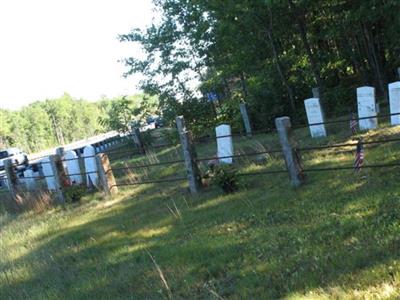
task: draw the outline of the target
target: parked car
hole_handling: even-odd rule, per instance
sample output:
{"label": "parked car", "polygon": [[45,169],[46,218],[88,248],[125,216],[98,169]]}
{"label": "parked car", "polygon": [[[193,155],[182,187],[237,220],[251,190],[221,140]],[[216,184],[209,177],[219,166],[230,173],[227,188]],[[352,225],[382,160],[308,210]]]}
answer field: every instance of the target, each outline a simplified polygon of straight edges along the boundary
{"label": "parked car", "polygon": [[7,159],[11,159],[13,164],[15,164],[18,166],[20,166],[28,164],[28,161],[27,154],[20,149],[18,148],[7,148],[9,149],[1,150],[0,153],[0,170],[4,170],[4,161]]}

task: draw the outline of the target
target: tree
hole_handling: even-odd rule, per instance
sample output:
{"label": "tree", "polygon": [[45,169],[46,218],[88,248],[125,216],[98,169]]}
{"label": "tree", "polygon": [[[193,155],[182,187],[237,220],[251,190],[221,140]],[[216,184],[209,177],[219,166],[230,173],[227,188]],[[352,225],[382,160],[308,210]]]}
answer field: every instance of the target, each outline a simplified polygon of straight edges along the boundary
{"label": "tree", "polygon": [[[386,98],[386,83],[396,77],[394,71],[400,64],[400,47],[397,41],[400,36],[400,19],[397,14],[400,8],[400,2],[393,0],[378,1],[374,0],[361,1],[323,0],[285,0],[233,1],[203,0],[190,1],[182,0],[154,0],[155,4],[162,14],[161,21],[143,31],[137,30],[121,36],[121,40],[140,44],[147,55],[145,59],[126,58],[127,75],[138,72],[146,76],[140,85],[147,93],[160,96],[160,107],[164,110],[177,112],[184,107],[183,102],[207,104],[201,99],[209,90],[218,92],[220,105],[227,105],[238,97],[250,104],[250,111],[254,120],[260,127],[271,126],[273,117],[280,113],[299,119],[305,119],[302,101],[310,96],[311,88],[318,84],[328,114],[346,111],[354,101],[354,87],[367,84],[376,86],[378,95]],[[200,122],[194,119],[189,122]]]}

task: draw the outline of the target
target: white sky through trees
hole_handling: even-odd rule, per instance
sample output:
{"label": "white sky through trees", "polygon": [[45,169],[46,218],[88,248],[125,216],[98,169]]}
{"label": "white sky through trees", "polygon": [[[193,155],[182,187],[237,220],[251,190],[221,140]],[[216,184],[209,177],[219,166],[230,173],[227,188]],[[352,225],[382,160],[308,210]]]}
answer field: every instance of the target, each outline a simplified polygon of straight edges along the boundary
{"label": "white sky through trees", "polygon": [[120,43],[116,35],[127,33],[134,27],[143,28],[152,22],[153,14],[151,0],[0,0],[0,108],[17,109],[34,101],[59,97],[66,92],[77,98],[96,100],[103,95],[110,97],[138,92],[135,87],[140,77],[131,76],[126,79],[121,76],[126,69],[118,60],[125,57],[139,55],[140,49],[132,43]]}

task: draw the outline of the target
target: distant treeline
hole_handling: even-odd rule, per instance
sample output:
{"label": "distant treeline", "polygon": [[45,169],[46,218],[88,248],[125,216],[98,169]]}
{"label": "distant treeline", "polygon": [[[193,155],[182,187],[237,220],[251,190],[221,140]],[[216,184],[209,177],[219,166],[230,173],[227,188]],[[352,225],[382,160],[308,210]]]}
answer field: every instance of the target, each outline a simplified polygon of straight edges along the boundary
{"label": "distant treeline", "polygon": [[13,111],[0,109],[0,119],[1,123],[0,132],[0,148],[15,146],[19,147],[28,152],[36,152],[51,147],[82,139],[114,129],[106,123],[99,121],[106,119],[112,111],[112,106],[123,101],[127,101],[133,105],[141,100],[142,95],[131,96],[126,98],[106,99],[102,99],[96,102],[90,102],[85,100],[72,98],[69,94],[65,94],[59,98],[36,102],[24,107],[18,111]]}

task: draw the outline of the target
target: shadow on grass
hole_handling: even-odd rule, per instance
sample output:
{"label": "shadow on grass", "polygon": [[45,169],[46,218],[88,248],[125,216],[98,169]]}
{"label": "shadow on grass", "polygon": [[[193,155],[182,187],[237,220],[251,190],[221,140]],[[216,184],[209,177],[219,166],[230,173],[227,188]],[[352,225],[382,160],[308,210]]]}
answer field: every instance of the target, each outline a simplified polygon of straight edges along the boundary
{"label": "shadow on grass", "polygon": [[[143,186],[123,191],[120,200],[101,202],[89,212],[71,210],[61,219],[63,223],[51,227],[28,242],[30,249],[12,260],[3,262],[0,270],[8,282],[1,283],[1,292],[6,298],[19,299],[67,298],[74,299],[150,299],[167,298],[169,293],[148,253],[150,253],[159,267],[175,299],[205,299],[216,297],[239,299],[261,298],[276,299],[320,289],[329,294],[331,289],[337,287],[350,291],[399,280],[399,270],[393,268],[400,255],[399,221],[400,217],[400,192],[395,188],[398,183],[398,171],[389,172],[383,169],[355,175],[351,172],[327,172],[309,174],[307,185],[298,189],[289,189],[287,175],[247,177],[242,191],[225,196],[211,188],[198,197],[190,198],[184,185],[174,183]],[[372,149],[371,158],[382,157],[382,149]],[[390,161],[394,158],[390,155],[384,159]],[[325,164],[316,161],[314,167]]]}
{"label": "shadow on grass", "polygon": [[[189,199],[185,192],[179,197],[175,196],[184,190],[165,185],[157,186],[159,194],[154,193],[154,186],[140,188],[134,196],[128,196],[91,218],[57,228],[36,239],[37,246],[27,254],[2,267],[3,272],[12,272],[11,268],[30,268],[29,276],[13,280],[3,287],[4,296],[12,298],[23,298],[27,292],[32,298],[66,297],[76,299],[105,298],[166,298],[167,294],[154,265],[145,250],[152,254],[160,267],[175,298],[209,298],[215,293],[225,298],[263,297],[272,299],[287,296],[295,292],[305,292],[312,289],[339,286],[352,288],[360,281],[368,279],[369,284],[380,283],[392,278],[385,268],[399,257],[400,240],[394,226],[400,217],[399,194],[393,194],[392,188],[371,189],[362,184],[355,187],[349,196],[353,181],[339,189],[335,183],[342,175],[328,175],[331,183],[321,191],[319,186],[326,178],[314,178],[308,186],[299,190],[288,189],[282,193],[287,184],[285,177],[272,178],[265,176],[250,180],[248,189],[232,195],[220,195],[212,189],[196,199]],[[360,279],[356,274],[375,267],[379,268],[377,273]],[[336,201],[331,201],[326,195],[331,194]]]}

